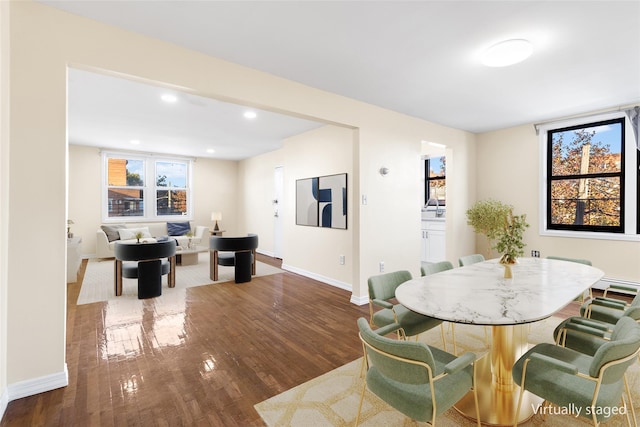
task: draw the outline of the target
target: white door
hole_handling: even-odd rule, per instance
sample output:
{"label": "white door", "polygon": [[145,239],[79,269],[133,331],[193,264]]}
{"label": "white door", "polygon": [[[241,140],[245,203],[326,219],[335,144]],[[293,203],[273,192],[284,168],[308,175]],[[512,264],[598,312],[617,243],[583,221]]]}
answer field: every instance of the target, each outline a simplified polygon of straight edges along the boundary
{"label": "white door", "polygon": [[283,189],[283,167],[276,167],[274,173],[274,197],[272,203],[273,203],[274,221],[274,257],[277,258],[282,259],[283,244],[283,224],[282,215],[283,205],[282,201]]}

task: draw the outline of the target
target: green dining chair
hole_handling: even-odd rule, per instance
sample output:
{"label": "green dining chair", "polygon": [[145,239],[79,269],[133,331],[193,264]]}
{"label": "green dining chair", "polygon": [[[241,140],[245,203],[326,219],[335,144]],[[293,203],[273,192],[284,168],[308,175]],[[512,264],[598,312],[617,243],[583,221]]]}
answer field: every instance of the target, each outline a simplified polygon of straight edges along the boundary
{"label": "green dining chair", "polygon": [[[395,300],[395,292],[398,286],[412,279],[411,272],[402,270],[369,277],[368,282],[370,317],[370,326],[382,327],[392,324],[399,323],[401,328],[398,332],[399,338],[416,337],[421,333],[441,325],[441,331],[443,347],[446,351],[446,343],[444,331],[441,320],[426,316],[415,312],[408,309],[401,304],[389,300]],[[375,307],[381,308],[377,311]]]}
{"label": "green dining chair", "polygon": [[[520,385],[520,392],[514,422],[516,427],[524,390],[528,391],[562,408],[571,409],[573,415],[580,416],[590,419],[596,427],[602,422],[619,412],[613,409],[628,405],[624,395],[631,396],[624,376],[626,371],[640,353],[640,325],[628,317],[623,317],[615,325],[610,335],[610,339],[600,344],[592,355],[550,343],[537,344],[523,355],[514,365],[512,370],[514,381]],[[631,425],[630,412],[626,411],[628,425]]]}
{"label": "green dining chair", "polygon": [[[614,324],[622,317],[630,317],[640,323],[640,294],[636,288],[622,285],[611,284],[605,291],[602,297],[598,297],[592,298],[584,303],[580,309],[581,316],[592,319]],[[635,292],[635,296],[631,302],[627,302],[624,300],[607,296],[607,291],[619,290],[631,293]]]}
{"label": "green dining chair", "polygon": [[440,261],[442,262],[431,263],[423,262],[421,266],[421,276],[425,276],[448,270],[453,269],[452,263],[448,261]]}
{"label": "green dining chair", "polygon": [[[555,329],[553,334],[556,344],[579,352],[590,356],[594,356],[600,347],[611,340],[616,325],[597,320],[588,319],[578,316],[573,316],[560,323]],[[624,382],[627,393],[633,421],[633,426],[638,425],[631,393],[630,392],[626,374],[625,373]]]}
{"label": "green dining chair", "polygon": [[[454,268],[452,263],[448,261],[440,261],[442,262],[430,263],[422,263],[421,270],[421,274],[423,277],[426,276],[444,271],[450,270]],[[457,354],[457,346],[455,338],[455,327],[454,323],[449,323],[451,328],[452,338],[454,349],[454,354],[458,355]],[[444,328],[443,333],[444,335]]]}
{"label": "green dining chair", "polygon": [[359,318],[357,322],[367,368],[365,379],[362,389],[355,425],[359,423],[365,393],[367,389],[392,407],[413,420],[429,423],[435,427],[437,417],[450,408],[469,392],[473,392],[478,427],[481,427],[475,383],[475,363],[476,357],[474,353],[466,353],[458,357],[446,352],[419,342],[393,340],[383,336],[401,327],[397,323],[373,331],[365,318]]}
{"label": "green dining chair", "polygon": [[459,258],[459,266],[461,267],[474,264],[476,263],[485,261],[485,257],[481,254],[473,254],[469,255],[463,256]]}

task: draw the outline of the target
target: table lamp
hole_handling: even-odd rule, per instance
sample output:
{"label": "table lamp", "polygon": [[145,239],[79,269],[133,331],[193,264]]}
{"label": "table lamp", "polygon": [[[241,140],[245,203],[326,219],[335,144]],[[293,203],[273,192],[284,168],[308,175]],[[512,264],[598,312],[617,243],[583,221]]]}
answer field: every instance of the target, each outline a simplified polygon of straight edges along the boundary
{"label": "table lamp", "polygon": [[212,212],[211,215],[211,220],[214,221],[215,221],[214,230],[215,231],[219,231],[218,221],[220,221],[222,220],[222,216],[221,212]]}

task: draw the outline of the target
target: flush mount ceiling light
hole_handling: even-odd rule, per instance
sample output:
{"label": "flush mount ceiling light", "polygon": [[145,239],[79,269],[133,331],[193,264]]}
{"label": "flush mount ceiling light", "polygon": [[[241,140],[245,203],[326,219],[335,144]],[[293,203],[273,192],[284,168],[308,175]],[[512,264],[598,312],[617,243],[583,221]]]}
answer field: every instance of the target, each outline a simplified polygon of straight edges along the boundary
{"label": "flush mount ceiling light", "polygon": [[215,150],[211,148],[210,148],[205,151],[210,154],[216,153],[215,152]]}
{"label": "flush mount ceiling light", "polygon": [[133,145],[138,145],[140,144],[140,140],[136,139],[132,139],[131,141],[130,139],[130,143]]}
{"label": "flush mount ceiling light", "polygon": [[172,94],[163,94],[161,97],[161,98],[164,102],[171,103],[175,103],[177,100],[177,96],[176,96]]}
{"label": "flush mount ceiling light", "polygon": [[257,117],[257,114],[253,111],[247,111],[244,113],[244,117],[248,119],[253,119]]}
{"label": "flush mount ceiling light", "polygon": [[482,59],[484,65],[491,67],[502,67],[515,64],[525,60],[533,53],[533,46],[528,40],[520,39],[511,39],[496,44],[487,49],[483,54]]}

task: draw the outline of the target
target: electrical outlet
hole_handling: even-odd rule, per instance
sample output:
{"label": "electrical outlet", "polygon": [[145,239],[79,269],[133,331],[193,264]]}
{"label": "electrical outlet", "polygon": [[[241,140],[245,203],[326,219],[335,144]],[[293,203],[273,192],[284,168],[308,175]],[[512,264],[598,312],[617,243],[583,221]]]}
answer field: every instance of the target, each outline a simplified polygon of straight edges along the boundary
{"label": "electrical outlet", "polygon": [[362,205],[367,205],[367,197],[364,193],[362,196]]}
{"label": "electrical outlet", "polygon": [[531,252],[531,256],[535,258],[539,258],[540,256],[540,251],[536,250],[532,250]]}
{"label": "electrical outlet", "polygon": [[345,257],[344,255],[340,255],[339,257],[339,261],[340,265],[344,265],[345,263]]}
{"label": "electrical outlet", "polygon": [[384,261],[381,261],[379,264],[379,269],[381,273],[383,273],[385,268]]}

